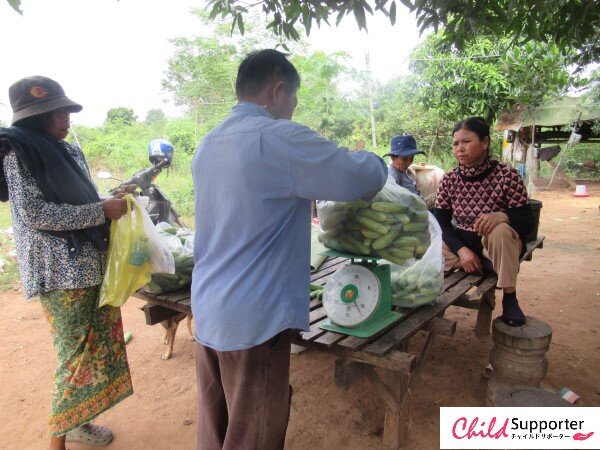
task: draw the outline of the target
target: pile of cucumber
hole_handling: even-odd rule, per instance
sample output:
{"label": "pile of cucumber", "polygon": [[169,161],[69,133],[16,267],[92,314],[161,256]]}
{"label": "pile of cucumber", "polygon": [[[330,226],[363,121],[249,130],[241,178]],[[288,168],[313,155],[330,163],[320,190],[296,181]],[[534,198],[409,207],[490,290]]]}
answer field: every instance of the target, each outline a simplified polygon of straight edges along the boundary
{"label": "pile of cucumber", "polygon": [[324,290],[324,286],[319,285],[312,283],[310,285],[310,299],[314,299],[319,298],[317,299],[322,299],[323,292]]}
{"label": "pile of cucumber", "polygon": [[416,308],[428,304],[435,303],[442,290],[443,275],[438,268],[427,264],[423,261],[412,266],[402,271],[392,272],[391,282],[392,286],[392,300],[394,305],[407,308]]}
{"label": "pile of cucumber", "polygon": [[170,250],[174,258],[175,266],[175,274],[152,274],[151,281],[146,285],[146,289],[156,294],[174,291],[185,288],[191,284],[192,271],[194,266],[193,249],[193,235],[192,231],[186,228],[177,228],[165,223],[158,223],[157,228],[163,242]]}
{"label": "pile of cucumber", "polygon": [[324,245],[332,249],[357,255],[374,256],[380,257],[395,264],[401,265],[411,258],[422,258],[430,244],[430,235],[428,229],[428,215],[425,203],[419,197],[407,195],[407,200],[404,204],[388,201],[380,201],[328,202],[319,212],[321,231],[319,238]]}

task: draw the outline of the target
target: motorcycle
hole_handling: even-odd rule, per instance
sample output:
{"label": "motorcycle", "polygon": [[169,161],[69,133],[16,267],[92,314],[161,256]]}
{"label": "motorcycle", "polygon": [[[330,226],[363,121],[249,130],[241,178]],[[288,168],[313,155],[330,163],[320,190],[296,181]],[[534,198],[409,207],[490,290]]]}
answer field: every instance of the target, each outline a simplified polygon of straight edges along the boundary
{"label": "motorcycle", "polygon": [[130,178],[124,181],[114,177],[110,172],[104,171],[97,172],[97,177],[101,179],[112,179],[118,181],[120,184],[110,191],[112,192],[127,185],[136,185],[140,190],[142,195],[148,197],[149,200],[146,209],[154,224],[164,222],[184,228],[186,227],[173,207],[172,203],[154,182],[157,177],[163,170],[171,165],[174,147],[169,142],[162,139],[156,139],[151,142],[148,149],[149,157],[152,166],[136,173]]}

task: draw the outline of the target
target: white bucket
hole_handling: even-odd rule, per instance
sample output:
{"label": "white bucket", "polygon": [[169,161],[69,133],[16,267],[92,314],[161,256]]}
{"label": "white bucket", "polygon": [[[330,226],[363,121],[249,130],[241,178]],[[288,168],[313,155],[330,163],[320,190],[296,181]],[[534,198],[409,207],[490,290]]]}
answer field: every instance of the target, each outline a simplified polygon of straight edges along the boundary
{"label": "white bucket", "polygon": [[587,196],[587,189],[586,185],[576,185],[575,192],[574,196]]}

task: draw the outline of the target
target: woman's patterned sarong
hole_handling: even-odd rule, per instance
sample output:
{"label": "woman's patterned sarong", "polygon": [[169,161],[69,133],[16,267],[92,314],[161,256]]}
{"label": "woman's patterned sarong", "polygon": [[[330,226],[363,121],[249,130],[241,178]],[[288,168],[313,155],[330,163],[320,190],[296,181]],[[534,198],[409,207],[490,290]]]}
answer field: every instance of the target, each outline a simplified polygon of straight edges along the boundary
{"label": "woman's patterned sarong", "polygon": [[49,323],[54,345],[58,356],[58,366],[54,376],[54,388],[50,421],[50,435],[62,435],[87,423],[103,412],[133,393],[130,373],[126,353],[120,308],[105,306],[98,308],[98,300],[99,286],[89,288],[70,290],[56,290],[40,295],[40,300]]}

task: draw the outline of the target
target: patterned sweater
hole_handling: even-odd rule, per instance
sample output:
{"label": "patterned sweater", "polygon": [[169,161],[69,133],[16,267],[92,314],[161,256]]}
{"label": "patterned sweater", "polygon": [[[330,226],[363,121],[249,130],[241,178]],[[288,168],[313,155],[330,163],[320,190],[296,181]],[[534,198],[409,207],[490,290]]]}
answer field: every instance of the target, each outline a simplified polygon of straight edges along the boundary
{"label": "patterned sweater", "polygon": [[[461,247],[465,246],[480,254],[482,250],[481,237],[475,231],[473,226],[478,217],[484,214],[501,211],[507,214],[509,218],[509,225],[518,233],[522,240],[533,229],[534,221],[525,185],[518,171],[506,164],[487,158],[483,163],[477,166],[469,167],[461,165],[443,176],[437,191],[434,214],[441,226],[444,242],[456,253]],[[456,228],[452,224],[453,217],[456,222]]]}
{"label": "patterned sweater", "polygon": [[[95,203],[78,206],[67,204],[57,204],[46,201],[33,177],[23,166],[14,152],[10,152],[4,159],[4,171],[8,186],[13,222],[14,235],[21,277],[26,298],[30,299],[48,291],[92,287],[102,282],[106,261],[106,253],[98,250],[89,242],[85,243],[76,257],[70,256],[66,240],[44,232],[44,230],[65,231],[87,228],[105,223],[105,218],[101,203]],[[81,150],[77,147],[64,143],[71,154],[89,177],[89,170]]]}

